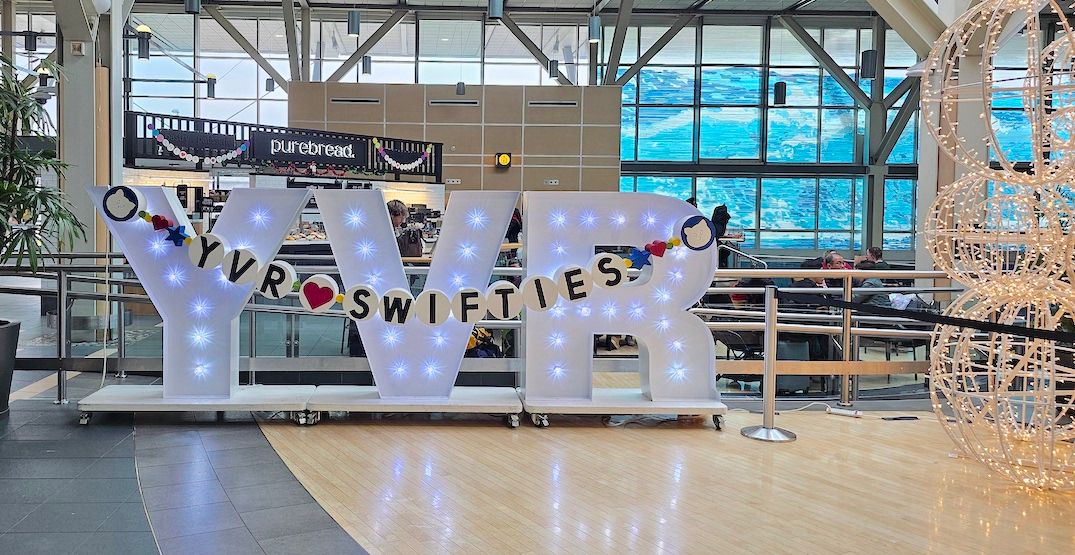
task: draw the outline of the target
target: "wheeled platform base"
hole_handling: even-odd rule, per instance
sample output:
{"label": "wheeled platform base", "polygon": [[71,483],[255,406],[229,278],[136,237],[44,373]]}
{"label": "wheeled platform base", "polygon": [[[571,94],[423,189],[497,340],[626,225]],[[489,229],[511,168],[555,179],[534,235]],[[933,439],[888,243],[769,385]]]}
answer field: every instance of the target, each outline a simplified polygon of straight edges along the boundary
{"label": "wheeled platform base", "polygon": [[312,412],[335,411],[370,413],[478,413],[504,415],[506,425],[512,428],[518,427],[523,406],[515,389],[506,387],[453,387],[449,398],[433,397],[381,398],[375,386],[319,386],[307,402],[307,410]]}
{"label": "wheeled platform base", "polygon": [[311,385],[297,385],[275,386],[265,385],[243,386],[232,398],[164,398],[162,385],[109,385],[85,397],[78,402],[80,413],[80,424],[88,424],[94,412],[221,412],[227,411],[304,412],[307,408],[307,401],[317,388]]}
{"label": "wheeled platform base", "polygon": [[712,416],[714,424],[718,430],[723,430],[723,416],[727,411],[727,406],[720,401],[700,400],[678,401],[654,401],[645,397],[639,389],[594,388],[591,400],[569,399],[543,399],[523,398],[523,406],[535,426],[542,428],[549,427],[548,414],[578,414],[601,415],[626,414],[664,414]]}

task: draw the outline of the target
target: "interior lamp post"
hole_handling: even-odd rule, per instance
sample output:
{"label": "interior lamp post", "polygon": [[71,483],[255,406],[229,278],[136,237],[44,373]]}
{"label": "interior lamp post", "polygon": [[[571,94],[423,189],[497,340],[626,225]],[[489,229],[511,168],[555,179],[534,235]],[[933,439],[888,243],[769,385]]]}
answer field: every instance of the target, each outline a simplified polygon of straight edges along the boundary
{"label": "interior lamp post", "polygon": [[207,96],[209,98],[215,98],[215,89],[217,81],[216,75],[212,73],[206,74]]}

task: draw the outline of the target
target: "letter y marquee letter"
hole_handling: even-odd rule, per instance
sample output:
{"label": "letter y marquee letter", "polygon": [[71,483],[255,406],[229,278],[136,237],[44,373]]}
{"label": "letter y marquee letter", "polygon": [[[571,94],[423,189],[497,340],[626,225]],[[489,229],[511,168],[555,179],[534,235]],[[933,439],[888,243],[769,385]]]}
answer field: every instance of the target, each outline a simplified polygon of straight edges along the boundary
{"label": "letter y marquee letter", "polygon": [[[373,316],[355,317],[380,397],[448,397],[455,382],[473,325],[452,317],[433,327],[412,316],[402,324],[385,322],[383,310]],[[346,290],[357,293],[356,286],[367,286],[385,295],[396,290],[410,291],[409,282],[404,272],[392,226],[382,193],[376,190],[316,190],[315,196]],[[461,290],[473,288],[485,292],[499,253],[506,229],[518,199],[517,192],[473,191],[451,192],[424,291],[436,290],[450,298]],[[426,299],[420,299],[412,305],[435,306]]]}
{"label": "letter y marquee letter", "polygon": [[[109,187],[89,187],[89,193],[102,217],[164,321],[163,374],[165,397],[231,397],[238,388],[238,318],[253,289],[253,280],[238,279],[239,283],[229,282],[220,266],[199,267],[192,261],[181,235],[194,235],[191,225],[173,190],[156,186],[130,187],[144,198],[144,211],[152,217],[150,222],[138,216],[121,221],[111,217],[109,207],[103,205]],[[234,259],[236,269],[245,269],[241,276],[256,275],[258,267],[251,269],[243,264],[255,259],[260,266],[270,262],[307,199],[307,190],[265,189],[238,189],[233,191],[210,234],[224,245],[206,242],[207,257],[195,256],[196,260],[220,260],[220,250],[234,249],[237,256],[225,257],[224,266],[232,266],[226,259]]]}
{"label": "letter y marquee letter", "polygon": [[[716,249],[694,250],[682,246],[650,256],[650,265],[645,266],[640,277],[627,284],[607,288],[595,287],[584,298],[573,302],[561,298],[556,306],[545,312],[529,311],[526,316],[526,347],[525,394],[527,399],[591,399],[594,334],[630,334],[638,339],[642,393],[653,401],[698,400],[719,400],[715,386],[713,337],[704,322],[687,311],[699,300],[711,284],[717,261]],[[678,199],[659,195],[635,193],[577,193],[527,192],[524,202],[527,269],[529,276],[553,276],[563,266],[572,265],[588,268],[597,245],[641,247],[655,241],[665,242],[681,233],[675,226],[686,217],[699,215],[697,209]]]}

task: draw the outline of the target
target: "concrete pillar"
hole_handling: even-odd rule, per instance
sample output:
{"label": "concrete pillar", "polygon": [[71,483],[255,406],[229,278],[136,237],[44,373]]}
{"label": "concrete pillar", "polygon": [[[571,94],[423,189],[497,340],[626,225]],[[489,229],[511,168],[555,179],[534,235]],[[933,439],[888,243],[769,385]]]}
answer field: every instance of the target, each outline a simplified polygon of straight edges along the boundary
{"label": "concrete pillar", "polygon": [[[15,9],[15,0],[3,0],[0,6],[1,13],[0,14],[0,30],[7,32],[14,31]],[[0,51],[10,60],[14,61],[14,46],[13,37],[9,35],[5,35],[0,38]],[[4,70],[5,75],[10,75],[10,70],[5,67]]]}
{"label": "concrete pillar", "polygon": [[[58,61],[63,70],[62,78],[58,80],[58,120],[59,156],[69,166],[60,184],[80,220],[84,222],[96,222],[97,215],[86,191],[87,187],[97,185],[97,138],[96,35],[98,14],[85,12],[84,6],[92,7],[92,3],[72,2],[54,2],[59,36],[57,41]],[[94,225],[87,225],[86,238],[64,248],[69,251],[93,251],[96,247],[96,231]]]}

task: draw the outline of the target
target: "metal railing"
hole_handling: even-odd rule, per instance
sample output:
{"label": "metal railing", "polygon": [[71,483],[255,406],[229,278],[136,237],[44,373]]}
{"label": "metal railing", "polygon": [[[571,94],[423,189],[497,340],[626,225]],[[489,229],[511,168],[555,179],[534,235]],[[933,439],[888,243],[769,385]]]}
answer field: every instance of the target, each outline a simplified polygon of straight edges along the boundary
{"label": "metal railing", "polygon": [[[59,263],[45,266],[35,277],[56,280],[56,289],[0,285],[0,294],[14,294],[57,298],[56,324],[57,344],[57,402],[66,403],[66,372],[71,366],[71,305],[77,300],[117,302],[117,370],[125,369],[119,364],[126,359],[124,304],[153,304],[147,295],[123,292],[123,288],[140,285],[137,279],[110,277],[115,273],[133,273],[129,265],[111,263],[123,259],[122,253],[63,253],[52,257]],[[857,350],[850,347],[855,337],[901,338],[928,338],[929,330],[877,326],[908,324],[908,319],[857,315],[845,308],[838,314],[810,314],[770,311],[767,303],[765,312],[738,309],[696,308],[690,311],[705,319],[711,317],[737,318],[735,321],[709,321],[706,326],[715,331],[758,331],[767,333],[772,329],[787,332],[836,336],[840,338],[843,368],[847,368]],[[879,278],[922,279],[947,279],[943,272],[884,270],[789,270],[763,269],[718,269],[713,276],[717,280],[753,278],[823,278],[844,280],[840,288],[780,289],[789,292],[808,292],[812,294],[841,294],[845,301],[851,301],[852,279]],[[274,370],[293,369],[282,364],[256,363],[255,321],[259,314],[282,314],[291,319],[312,315],[300,307],[250,302],[243,308],[250,320],[249,332],[250,354],[246,368],[252,373],[257,369]],[[483,320],[477,325],[491,329],[516,330],[517,353],[525,352],[523,319],[511,320]],[[855,374],[842,374],[839,398],[840,405],[851,405],[857,397],[857,383]],[[957,287],[888,287],[882,288],[857,288],[855,292],[959,292]],[[523,366],[516,359],[484,364],[478,371],[519,372]],[[710,293],[770,294],[774,289],[757,287],[710,287]],[[602,371],[631,371],[633,358],[601,360]],[[339,274],[335,265],[299,266],[300,273],[320,273]],[[496,267],[492,274],[496,276],[525,276],[525,267]],[[331,261],[332,255],[282,255],[286,258],[312,262]],[[342,310],[331,310],[315,315],[343,319],[348,317]],[[406,266],[405,271],[410,275],[428,274],[428,267]],[[70,288],[75,284],[91,285],[95,290],[107,285],[108,290],[77,291]],[[362,362],[348,356],[349,370],[368,368]],[[325,371],[327,364],[315,361],[308,365],[304,356],[304,366]],[[834,374],[817,361],[818,375]],[[12,272],[10,268],[0,267],[0,275],[25,275]],[[776,386],[764,388],[764,395],[775,394]],[[101,260],[99,264],[75,263],[83,260]],[[774,383],[766,372],[762,383]],[[776,356],[766,347],[764,357]],[[772,364],[763,363],[767,372]],[[288,326],[297,330],[293,320]]]}

